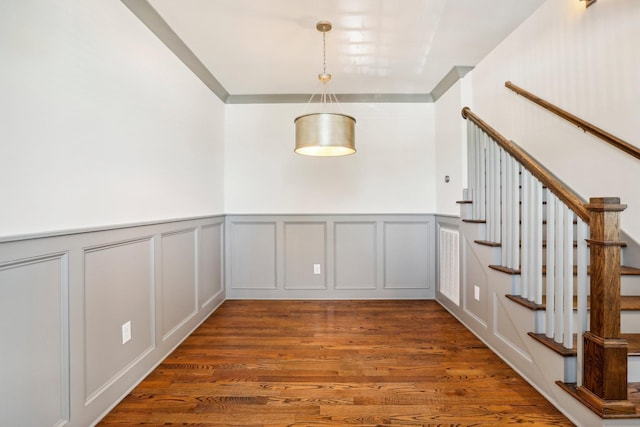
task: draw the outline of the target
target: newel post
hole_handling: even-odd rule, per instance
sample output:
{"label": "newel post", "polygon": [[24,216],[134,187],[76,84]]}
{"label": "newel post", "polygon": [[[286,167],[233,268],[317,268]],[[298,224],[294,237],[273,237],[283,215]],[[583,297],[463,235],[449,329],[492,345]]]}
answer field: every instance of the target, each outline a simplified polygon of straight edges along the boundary
{"label": "newel post", "polygon": [[620,326],[620,249],[622,245],[620,237],[619,215],[627,206],[620,204],[620,198],[592,198],[586,207],[590,213],[590,287],[590,330],[584,333],[584,366],[583,385],[578,388],[578,394],[589,403],[596,412],[607,414],[635,413],[635,405],[627,399],[627,368],[628,346],[626,340],[621,339]]}

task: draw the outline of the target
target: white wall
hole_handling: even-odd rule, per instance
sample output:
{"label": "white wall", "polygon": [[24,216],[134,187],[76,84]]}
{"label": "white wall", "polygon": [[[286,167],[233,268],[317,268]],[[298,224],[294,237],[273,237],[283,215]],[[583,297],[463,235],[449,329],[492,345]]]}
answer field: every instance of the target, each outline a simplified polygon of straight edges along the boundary
{"label": "white wall", "polygon": [[435,197],[434,174],[435,158],[433,104],[341,104],[342,110],[356,118],[356,147],[358,151],[355,155],[335,158],[316,158],[294,154],[294,118],[305,112],[312,112],[302,104],[273,104],[269,105],[227,105],[226,113],[225,184],[226,192],[225,206],[228,213],[435,213]]}
{"label": "white wall", "polygon": [[0,237],[21,234],[224,213],[223,181],[224,106],[120,1],[22,0],[5,0],[0,3],[0,95],[0,189],[2,207],[0,211]]}
{"label": "white wall", "polygon": [[[464,79],[458,80],[435,104],[436,166],[435,171],[437,214],[460,215],[459,205],[455,202],[463,199],[463,189],[467,187],[467,172],[466,121],[462,118],[461,111],[464,106],[472,107],[470,103],[471,91],[471,74],[467,74]],[[445,182],[445,176],[449,176],[449,182]]]}
{"label": "white wall", "polygon": [[589,8],[577,0],[549,0],[473,70],[473,99],[475,112],[501,133],[522,146],[583,197],[617,196],[630,207],[622,214],[622,229],[640,242],[640,193],[636,187],[640,177],[640,161],[605,144],[505,88],[503,83],[508,80],[613,134],[635,145],[640,145],[638,126],[640,75],[640,2],[636,0],[599,0]]}

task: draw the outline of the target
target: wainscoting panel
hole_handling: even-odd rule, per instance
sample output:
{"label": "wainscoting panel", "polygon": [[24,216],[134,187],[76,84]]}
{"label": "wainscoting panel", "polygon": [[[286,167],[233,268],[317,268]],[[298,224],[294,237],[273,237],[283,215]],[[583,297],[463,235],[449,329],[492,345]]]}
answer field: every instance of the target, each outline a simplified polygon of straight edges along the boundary
{"label": "wainscoting panel", "polygon": [[161,283],[162,339],[165,340],[192,316],[197,312],[196,253],[196,234],[194,229],[188,229],[166,234],[161,237],[162,256]]}
{"label": "wainscoting panel", "polygon": [[[227,215],[227,253],[226,296],[231,299],[254,298],[263,299],[342,299],[433,298],[435,277],[434,215],[417,215]],[[314,274],[314,264],[320,264],[320,274]]]}
{"label": "wainscoting panel", "polygon": [[200,250],[200,264],[201,268],[200,273],[199,300],[200,308],[203,308],[214,300],[223,290],[224,282],[224,255],[223,257],[224,245],[223,234],[224,232],[223,223],[206,226],[201,227]]}
{"label": "wainscoting panel", "polygon": [[433,243],[432,230],[433,224],[429,222],[386,222],[384,228],[384,288],[425,289],[430,287],[432,273],[430,259]]}
{"label": "wainscoting panel", "polygon": [[[87,249],[84,256],[84,285],[85,301],[84,305],[85,331],[85,399],[88,404],[118,378],[128,366],[151,350],[154,344],[153,298],[154,294],[153,253],[153,242],[151,237],[142,239]],[[131,330],[131,340],[123,344],[122,326],[128,322]]]}
{"label": "wainscoting panel", "polygon": [[[300,222],[284,222],[284,261],[285,265],[284,284],[284,289],[326,289],[326,236],[326,223]],[[316,274],[314,268],[318,269]]]}
{"label": "wainscoting panel", "polygon": [[[0,426],[53,426],[84,427],[93,425],[114,406],[225,300],[225,291],[222,282],[224,216],[199,218],[28,236],[0,239],[0,336],[4,339],[0,351]],[[130,324],[131,339],[123,343],[123,327]],[[161,340],[167,331],[173,331],[168,340]]]}
{"label": "wainscoting panel", "polygon": [[481,261],[478,257],[484,247],[478,251],[474,251],[473,245],[478,245],[469,240],[464,235],[461,243],[462,257],[462,264],[467,266],[463,276],[462,288],[464,291],[462,295],[462,305],[466,313],[473,317],[482,325],[487,327],[489,319],[487,286],[488,288],[487,275],[483,266],[491,263]]}
{"label": "wainscoting panel", "polygon": [[232,221],[227,225],[230,229],[228,235],[232,236],[230,243],[230,269],[229,274],[231,289],[276,289],[277,278],[276,273],[276,223],[271,221],[261,222],[252,222]]}
{"label": "wainscoting panel", "polygon": [[375,222],[336,222],[334,230],[334,242],[335,288],[343,290],[367,289],[376,290],[377,258],[376,254],[377,230]]}
{"label": "wainscoting panel", "polygon": [[63,253],[0,264],[0,328],[2,339],[0,356],[0,426],[49,426],[62,425],[69,416],[69,390],[68,315],[68,294],[67,255]]}

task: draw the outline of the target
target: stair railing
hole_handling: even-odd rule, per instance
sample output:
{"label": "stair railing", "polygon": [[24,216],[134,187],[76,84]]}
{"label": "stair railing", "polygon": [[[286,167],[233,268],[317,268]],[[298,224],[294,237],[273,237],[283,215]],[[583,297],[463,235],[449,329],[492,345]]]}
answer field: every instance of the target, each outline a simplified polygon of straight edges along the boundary
{"label": "stair railing", "polygon": [[640,148],[633,145],[611,134],[551,103],[508,81],[504,85],[513,91],[571,123],[589,133],[634,157],[640,159]]}
{"label": "stair railing", "polygon": [[[519,274],[520,280],[514,280],[512,294],[534,309],[545,308],[544,322],[536,322],[535,332],[569,349],[574,348],[574,330],[579,338],[575,346],[577,355],[575,371],[565,373],[564,383],[575,383],[581,399],[602,411],[615,411],[619,413],[630,411],[627,398],[627,342],[620,339],[620,250],[618,213],[625,208],[616,198],[592,198],[588,204],[517,145],[510,142],[465,106],[461,114],[467,121],[467,142],[469,187],[467,192],[472,201],[472,220],[486,223],[486,243],[501,246],[501,266],[490,267],[513,274]],[[587,302],[589,292],[591,297],[590,317]],[[588,266],[590,258],[591,278],[588,283]],[[574,299],[578,315],[574,321]],[[546,256],[543,249],[546,242]]]}

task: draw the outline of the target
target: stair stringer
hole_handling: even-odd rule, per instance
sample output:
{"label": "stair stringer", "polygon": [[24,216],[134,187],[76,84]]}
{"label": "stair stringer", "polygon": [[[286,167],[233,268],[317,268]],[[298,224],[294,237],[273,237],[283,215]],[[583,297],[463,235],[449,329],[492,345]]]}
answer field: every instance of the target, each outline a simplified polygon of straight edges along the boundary
{"label": "stair stringer", "polygon": [[[460,307],[445,298],[438,301],[462,323],[575,424],[588,427],[614,425],[607,423],[560,388],[555,382],[559,380],[570,380],[565,372],[575,372],[575,358],[564,358],[529,337],[527,333],[535,330],[539,315],[535,312],[506,299],[505,295],[513,292],[520,277],[510,275],[490,269],[488,265],[495,264],[500,255],[500,248],[490,247],[476,244],[473,240],[482,240],[483,225],[461,222],[460,226],[461,246],[460,260],[461,274],[460,288],[461,302]],[[482,299],[475,300],[474,286],[481,287],[479,294]]]}

